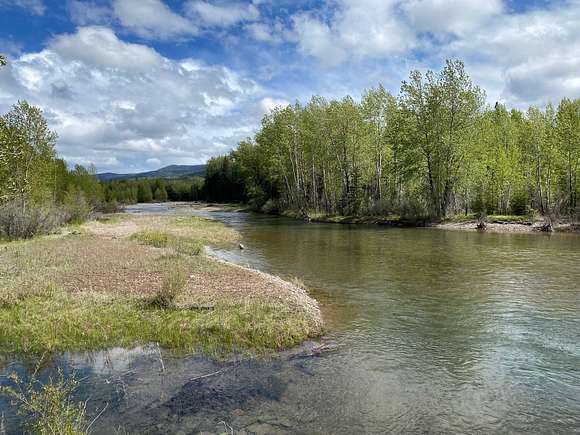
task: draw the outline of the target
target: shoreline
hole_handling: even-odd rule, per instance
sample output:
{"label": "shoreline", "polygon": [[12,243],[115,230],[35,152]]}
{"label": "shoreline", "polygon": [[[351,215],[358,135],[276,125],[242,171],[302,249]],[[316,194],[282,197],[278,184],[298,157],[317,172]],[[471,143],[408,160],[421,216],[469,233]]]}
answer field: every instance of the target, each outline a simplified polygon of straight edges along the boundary
{"label": "shoreline", "polygon": [[580,223],[571,223],[564,220],[553,224],[553,232],[542,231],[544,221],[538,220],[527,220],[522,216],[508,216],[504,219],[500,216],[491,215],[486,223],[486,230],[477,229],[478,219],[465,219],[461,216],[459,220],[438,221],[427,219],[405,219],[397,217],[371,216],[357,216],[313,215],[305,217],[296,212],[290,211],[284,211],[277,213],[268,213],[252,210],[243,204],[219,203],[210,203],[199,201],[190,203],[185,202],[151,203],[147,204],[166,204],[170,210],[183,211],[190,209],[209,212],[251,212],[259,214],[284,217],[314,223],[328,223],[348,225],[373,225],[397,228],[426,228],[446,230],[501,234],[501,233],[536,234],[580,234]]}
{"label": "shoreline", "polygon": [[349,225],[373,225],[397,228],[427,228],[456,231],[464,231],[484,233],[509,233],[532,234],[550,234],[554,233],[563,234],[580,234],[580,224],[575,224],[567,222],[559,222],[553,224],[553,232],[543,231],[544,221],[520,221],[495,219],[492,215],[486,223],[486,229],[477,229],[478,221],[474,219],[470,219],[457,221],[438,221],[427,219],[411,219],[393,218],[377,216],[338,216],[316,215],[304,217],[294,212],[282,212],[277,216],[281,216],[313,223],[327,223]]}

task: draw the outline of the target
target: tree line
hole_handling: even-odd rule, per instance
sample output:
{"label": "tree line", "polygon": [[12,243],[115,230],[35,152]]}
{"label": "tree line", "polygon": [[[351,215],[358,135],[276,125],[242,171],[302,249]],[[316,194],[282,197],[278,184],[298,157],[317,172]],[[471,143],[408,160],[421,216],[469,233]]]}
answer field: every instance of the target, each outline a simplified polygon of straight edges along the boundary
{"label": "tree line", "polygon": [[350,97],[329,101],[321,97],[314,97],[305,105],[297,104],[277,108],[263,118],[261,127],[254,138],[242,142],[228,155],[209,159],[205,189],[210,200],[247,202],[258,209],[283,211],[290,210],[306,215],[317,213],[332,215],[391,215],[441,218],[460,213],[570,215],[578,212],[580,156],[580,100],[563,99],[557,108],[550,105],[543,109],[532,107],[525,111],[508,108],[498,103],[493,107],[485,106],[485,92],[472,82],[460,60],[447,60],[441,71],[411,72],[409,79],[403,82],[398,96],[394,96],[381,86],[368,90],[359,102]]}
{"label": "tree line", "polygon": [[153,202],[178,201],[197,201],[205,198],[203,191],[204,181],[202,177],[194,177],[183,179],[163,179],[159,178],[151,179],[129,180],[117,180],[102,183],[105,199],[110,202],[115,202],[119,204],[129,204]]}
{"label": "tree line", "polygon": [[93,210],[105,207],[105,203],[101,186],[96,177],[94,167],[86,168],[80,165],[70,168],[63,159],[58,158],[55,149],[57,134],[50,130],[39,108],[32,106],[23,100],[14,105],[10,111],[0,117],[0,237],[14,238],[29,237],[41,232],[47,232],[66,222],[79,222],[85,220]]}

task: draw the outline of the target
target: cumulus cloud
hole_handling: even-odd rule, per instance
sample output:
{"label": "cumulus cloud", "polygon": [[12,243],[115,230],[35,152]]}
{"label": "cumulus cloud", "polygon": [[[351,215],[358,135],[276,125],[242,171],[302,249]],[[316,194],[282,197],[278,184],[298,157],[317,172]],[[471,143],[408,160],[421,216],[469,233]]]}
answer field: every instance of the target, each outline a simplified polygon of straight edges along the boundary
{"label": "cumulus cloud", "polygon": [[165,3],[160,0],[114,0],[114,13],[122,25],[142,37],[147,38],[153,38],[168,39],[180,36],[196,35],[198,31],[197,27],[190,21],[184,17],[172,11]]}
{"label": "cumulus cloud", "polygon": [[441,51],[459,57],[464,58],[476,68],[480,65],[486,68],[492,68],[501,73],[503,86],[497,97],[508,103],[518,106],[525,106],[531,104],[542,106],[550,102],[556,103],[565,96],[572,97],[580,96],[578,73],[580,65],[580,2],[563,3],[546,10],[534,10],[519,14],[504,14],[488,22],[486,26],[481,26],[468,37],[457,39]]}
{"label": "cumulus cloud", "polygon": [[[396,64],[403,57],[407,63],[438,68],[446,57],[457,57],[465,60],[469,70],[479,83],[489,90],[490,99],[499,100],[520,107],[532,104],[542,106],[550,102],[556,102],[564,96],[575,97],[579,96],[580,30],[580,1],[559,2],[522,11],[509,10],[504,0],[337,0],[319,9],[298,12],[292,16],[293,38],[286,37],[285,41],[295,42],[299,52],[306,56],[315,58],[325,67],[335,67],[340,64],[344,71],[350,70],[366,60],[382,61],[386,64]],[[270,27],[256,22],[248,31],[255,40],[273,41]]]}
{"label": "cumulus cloud", "polygon": [[187,4],[186,8],[190,16],[199,19],[203,24],[207,26],[228,27],[243,22],[256,20],[260,14],[257,7],[253,4],[247,4],[234,2],[212,3],[207,1],[195,0],[190,0]]}
{"label": "cumulus cloud", "polygon": [[92,26],[79,28],[77,33],[57,36],[51,43],[51,49],[64,58],[82,62],[86,65],[102,68],[117,68],[122,70],[145,71],[160,65],[162,61],[161,56],[153,49],[143,45],[127,43],[119,40],[112,30],[105,27]]}
{"label": "cumulus cloud", "polygon": [[0,111],[5,112],[17,99],[24,99],[43,108],[49,123],[59,134],[58,151],[70,162],[87,164],[95,163],[100,170],[138,170],[157,166],[161,164],[205,162],[208,157],[225,152],[240,140],[252,134],[264,112],[265,91],[253,81],[225,67],[209,65],[196,59],[170,60],[148,47],[121,41],[110,29],[102,27],[78,28],[77,33],[55,37],[41,52],[27,53],[15,59],[0,72]]}
{"label": "cumulus cloud", "polygon": [[402,3],[401,7],[409,19],[411,25],[416,32],[427,32],[438,34],[454,33],[458,35],[463,35],[478,28],[489,20],[504,12],[503,2],[499,0],[410,0]]}
{"label": "cumulus cloud", "polygon": [[415,34],[400,18],[398,10],[398,3],[393,0],[338,0],[338,7],[329,18],[317,16],[310,12],[297,14],[293,18],[293,22],[299,50],[305,54],[313,56],[317,58],[327,65],[335,65],[347,59],[353,59],[357,60],[365,57],[380,58],[404,53],[415,46]]}

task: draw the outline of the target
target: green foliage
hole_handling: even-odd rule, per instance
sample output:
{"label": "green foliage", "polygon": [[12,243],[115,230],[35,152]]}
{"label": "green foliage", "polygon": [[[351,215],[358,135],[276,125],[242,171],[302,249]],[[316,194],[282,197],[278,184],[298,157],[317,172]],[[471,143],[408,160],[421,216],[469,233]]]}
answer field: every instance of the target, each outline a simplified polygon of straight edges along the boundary
{"label": "green foliage", "polygon": [[49,129],[40,109],[30,105],[25,101],[20,101],[9,112],[0,118],[0,207],[0,219],[3,223],[0,236],[11,239],[32,237],[37,234],[43,234],[54,230],[54,226],[70,221],[78,223],[86,219],[92,210],[97,210],[106,206],[101,185],[96,178],[94,166],[87,169],[77,164],[71,171],[64,161],[56,157],[55,147],[57,135]]}
{"label": "green foliage", "polygon": [[32,376],[30,380],[26,382],[15,373],[11,373],[8,377],[12,385],[0,388],[0,393],[9,397],[18,408],[20,414],[27,418],[27,427],[30,433],[45,435],[61,434],[66,435],[80,435],[87,434],[89,428],[86,421],[86,414],[85,403],[73,401],[73,396],[78,387],[78,382],[72,378],[66,379],[60,370],[57,378],[49,378],[47,382],[41,382],[36,377],[36,371]]}
{"label": "green foliage", "polygon": [[242,167],[233,162],[233,157],[227,156],[222,156],[210,159],[207,164],[206,175],[206,182],[204,188],[204,195],[206,199],[212,202],[231,202],[244,198],[244,182],[245,178],[241,172]]}
{"label": "green foliage", "polygon": [[399,215],[406,218],[429,217],[441,218],[457,214],[512,214],[529,215],[535,211],[543,215],[571,214],[579,208],[580,176],[580,100],[563,100],[557,109],[549,105],[544,111],[532,107],[526,112],[507,110],[501,103],[492,108],[484,106],[484,92],[472,82],[460,61],[448,60],[440,72],[411,72],[409,80],[402,83],[398,99],[381,86],[367,91],[359,103],[348,97],[333,102],[314,96],[306,106],[296,105],[276,108],[264,117],[261,128],[253,140],[241,142],[236,150],[225,156],[209,160],[204,193],[210,201],[243,201],[260,210],[289,211],[300,216],[321,216]]}
{"label": "green foliage", "polygon": [[152,191],[150,184],[144,181],[138,184],[137,189],[137,202],[144,203],[150,202],[153,200],[153,196]]}
{"label": "green foliage", "polygon": [[88,219],[92,211],[92,209],[86,198],[84,191],[78,186],[71,185],[65,195],[63,203],[64,209],[68,215],[68,221],[71,223],[78,224],[83,222]]}
{"label": "green foliage", "polygon": [[14,106],[12,110],[0,118],[0,202],[18,201],[25,210],[31,201],[44,199],[50,195],[50,189],[46,182],[50,179],[51,171],[55,156],[56,133],[50,131],[40,109],[30,105],[23,100]]}
{"label": "green foliage", "polygon": [[132,204],[140,202],[147,202],[156,201],[160,202],[169,201],[194,201],[203,199],[202,191],[203,189],[204,179],[200,177],[193,177],[188,179],[154,179],[132,180],[118,180],[102,183],[102,187],[106,202],[117,202],[123,204]]}
{"label": "green foliage", "polygon": [[165,187],[161,186],[156,189],[154,193],[154,200],[158,202],[163,202],[167,201],[168,197],[167,191],[166,191]]}

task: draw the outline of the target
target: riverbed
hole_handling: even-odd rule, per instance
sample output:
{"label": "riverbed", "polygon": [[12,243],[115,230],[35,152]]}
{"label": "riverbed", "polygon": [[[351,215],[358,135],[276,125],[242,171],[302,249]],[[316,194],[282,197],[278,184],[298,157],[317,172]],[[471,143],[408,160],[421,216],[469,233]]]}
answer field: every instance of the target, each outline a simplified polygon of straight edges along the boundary
{"label": "riverbed", "polygon": [[[45,378],[57,368],[82,380],[77,399],[87,400],[90,415],[99,415],[92,433],[110,433],[113,427],[129,433],[292,433],[317,434],[388,433],[445,433],[468,434],[495,433],[578,433],[580,429],[580,237],[573,235],[485,234],[429,229],[405,229],[311,223],[247,213],[196,211],[229,224],[242,234],[245,250],[213,251],[213,255],[287,278],[299,277],[321,303],[328,330],[325,340],[338,344],[338,351],[320,355],[295,355],[263,360],[212,361],[199,356],[171,354],[155,346],[55,356],[42,373]],[[0,401],[0,413],[17,434],[20,422],[6,401]],[[20,357],[6,362],[4,371],[27,372],[32,364]],[[138,206],[130,212],[172,212],[165,206]]]}

